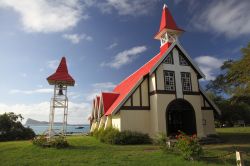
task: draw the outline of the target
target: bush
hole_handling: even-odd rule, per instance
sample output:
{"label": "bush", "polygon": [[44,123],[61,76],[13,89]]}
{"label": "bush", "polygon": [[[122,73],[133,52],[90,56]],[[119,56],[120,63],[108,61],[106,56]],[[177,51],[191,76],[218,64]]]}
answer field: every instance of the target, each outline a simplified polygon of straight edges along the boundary
{"label": "bush", "polygon": [[147,134],[137,133],[139,132],[126,131],[118,132],[120,131],[111,127],[106,129],[101,129],[97,130],[97,129],[93,131],[92,135],[101,141],[101,142],[111,144],[129,145],[136,144],[144,144],[151,143],[151,141],[148,135]]}
{"label": "bush", "polygon": [[69,145],[66,139],[65,138],[65,137],[60,136],[58,137],[57,137],[53,140],[50,142],[51,146],[57,148],[65,148],[69,147]]}
{"label": "bush", "polygon": [[100,141],[105,143],[112,144],[119,144],[118,138],[120,133],[119,130],[112,128],[107,128],[107,129],[103,131],[100,137]]}
{"label": "bush", "polygon": [[34,145],[41,146],[43,147],[48,146],[47,141],[47,139],[45,135],[40,135],[42,136],[38,136],[33,139],[32,142]]}
{"label": "bush", "polygon": [[177,140],[176,145],[175,143],[175,148],[181,153],[184,158],[184,159],[189,160],[199,159],[203,153],[203,150],[201,146],[198,141],[198,139],[196,135],[190,136],[186,135],[184,132],[178,131],[180,132],[179,135],[176,136]]}
{"label": "bush", "polygon": [[127,131],[124,131],[120,132],[118,136],[116,142],[117,140],[117,144],[125,145],[142,144],[146,144],[151,143],[151,141],[148,135],[146,134],[141,133],[137,132]]}
{"label": "bush", "polygon": [[0,141],[20,140],[24,140],[31,139],[35,137],[35,135],[34,131],[30,128],[25,128],[22,124],[21,122],[23,118],[21,115],[17,115],[13,113],[5,113],[1,115],[0,116]]}
{"label": "bush", "polygon": [[32,141],[33,144],[39,146],[44,147],[48,147],[63,148],[69,147],[69,145],[66,139],[64,138],[66,137],[61,136],[55,137],[50,139],[52,140],[48,141],[45,135],[42,135],[40,136],[35,137]]}
{"label": "bush", "polygon": [[153,142],[155,145],[166,146],[166,143],[168,139],[167,138],[166,134],[164,133],[158,133],[154,139]]}

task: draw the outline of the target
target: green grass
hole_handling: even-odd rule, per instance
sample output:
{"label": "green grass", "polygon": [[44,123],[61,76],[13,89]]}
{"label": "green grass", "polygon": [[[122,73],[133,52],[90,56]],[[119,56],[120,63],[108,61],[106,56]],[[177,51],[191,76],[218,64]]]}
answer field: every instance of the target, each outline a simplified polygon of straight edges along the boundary
{"label": "green grass", "polygon": [[[35,146],[29,141],[22,141],[0,142],[0,165],[6,166],[13,165],[23,166],[34,165],[36,166],[41,165],[52,166],[61,165],[59,166],[68,165],[138,165],[179,165],[193,165],[197,166],[208,165],[235,165],[235,154],[223,159],[214,159],[212,160],[204,159],[200,161],[185,161],[178,154],[163,153],[158,146],[150,145],[120,146],[109,145],[100,143],[99,141],[92,137],[84,136],[72,136],[67,138],[71,146],[72,147],[65,149],[43,148]],[[210,156],[223,154],[235,150],[235,147],[240,150],[250,152],[250,128],[234,128],[232,129],[218,129],[218,132],[226,142],[219,145],[210,145],[204,146],[205,154]],[[249,164],[250,158],[244,156],[247,162],[246,164]]]}

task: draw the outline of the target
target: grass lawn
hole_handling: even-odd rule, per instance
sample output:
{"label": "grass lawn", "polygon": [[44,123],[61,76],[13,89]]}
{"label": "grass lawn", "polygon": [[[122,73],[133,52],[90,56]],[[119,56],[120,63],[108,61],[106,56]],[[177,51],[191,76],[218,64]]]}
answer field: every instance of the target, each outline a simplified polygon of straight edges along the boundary
{"label": "grass lawn", "polygon": [[[163,153],[158,146],[150,145],[120,146],[109,145],[100,143],[99,141],[92,137],[84,136],[72,136],[67,138],[71,146],[72,147],[65,149],[43,148],[34,146],[30,141],[22,141],[0,142],[0,165],[6,166],[13,165],[18,166],[27,165],[44,165],[48,166],[63,165],[136,165],[186,165],[197,165],[195,166],[204,165],[235,165],[235,154],[225,158],[219,159],[204,159],[200,161],[185,161],[178,154]],[[245,128],[229,128],[217,129],[218,134],[226,141],[224,144],[208,145],[204,146],[205,154],[211,156],[223,154],[233,151],[237,149],[250,153],[250,126]],[[245,165],[250,165],[250,157],[243,155],[246,161]]]}

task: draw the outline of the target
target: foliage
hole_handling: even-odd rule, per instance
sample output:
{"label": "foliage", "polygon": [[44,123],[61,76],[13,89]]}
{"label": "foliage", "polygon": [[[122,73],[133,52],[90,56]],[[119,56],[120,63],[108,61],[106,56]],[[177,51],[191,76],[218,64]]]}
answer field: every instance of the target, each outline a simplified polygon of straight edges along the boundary
{"label": "foliage", "polygon": [[220,116],[216,119],[222,124],[226,124],[226,126],[233,126],[237,124],[239,120],[243,120],[246,124],[250,124],[250,106],[244,103],[232,103],[228,100],[225,100],[218,103],[217,104],[221,111],[221,116]]}
{"label": "foliage", "polygon": [[69,144],[65,138],[66,137],[59,136],[57,137],[54,138],[56,139],[53,139],[50,143],[52,147],[59,148],[65,148],[69,147]]}
{"label": "foliage", "polygon": [[44,147],[47,146],[47,139],[45,135],[41,135],[36,137],[32,140],[33,145],[34,144],[35,145]]}
{"label": "foliage", "polygon": [[146,144],[152,142],[147,134],[137,133],[139,132],[126,131],[118,132],[120,131],[116,129],[111,127],[104,130],[105,129],[93,130],[95,131],[91,134],[102,142],[110,144],[130,145],[137,144]]}
{"label": "foliage", "polygon": [[196,135],[190,136],[187,135],[183,132],[179,131],[180,133],[176,136],[177,140],[176,145],[175,143],[175,148],[181,153],[184,158],[185,159],[190,160],[199,159],[203,153],[203,150],[201,146],[198,141],[198,139]]}
{"label": "foliage", "polygon": [[116,139],[116,144],[126,145],[141,144],[147,144],[151,143],[151,140],[147,134],[140,133],[138,132],[127,131],[123,131],[121,132],[120,132]]}
{"label": "foliage", "polygon": [[33,144],[39,146],[44,147],[48,147],[63,148],[69,147],[69,145],[66,139],[64,139],[66,138],[62,136],[58,136],[50,139],[52,140],[48,141],[45,135],[41,135],[36,137],[32,140],[32,142]]}
{"label": "foliage", "polygon": [[241,49],[243,56],[241,59],[235,61],[231,60],[225,61],[221,68],[222,72],[222,74],[218,75],[216,79],[210,82],[207,86],[207,88],[217,94],[221,93],[225,93],[229,95],[230,95],[231,100],[235,102],[241,102],[248,103],[249,106],[250,100],[250,42],[247,47]]}
{"label": "foliage", "polygon": [[165,146],[168,139],[167,140],[167,135],[164,133],[158,133],[155,137],[153,141],[154,144],[156,145]]}
{"label": "foliage", "polygon": [[11,112],[9,113],[5,113],[1,115],[0,116],[0,141],[17,140],[24,140],[31,139],[36,136],[35,135],[34,131],[30,128],[25,128],[22,124],[21,122],[23,118],[20,114],[18,115],[15,114]]}

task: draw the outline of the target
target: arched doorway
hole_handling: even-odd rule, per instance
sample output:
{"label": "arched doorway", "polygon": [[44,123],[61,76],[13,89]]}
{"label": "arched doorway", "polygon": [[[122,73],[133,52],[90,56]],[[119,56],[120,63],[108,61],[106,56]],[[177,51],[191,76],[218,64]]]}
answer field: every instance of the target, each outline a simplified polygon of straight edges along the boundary
{"label": "arched doorway", "polygon": [[166,125],[168,136],[175,135],[178,133],[178,130],[182,131],[189,135],[196,134],[196,123],[195,112],[191,104],[185,100],[183,99],[176,99],[169,104],[167,109],[166,112]]}

